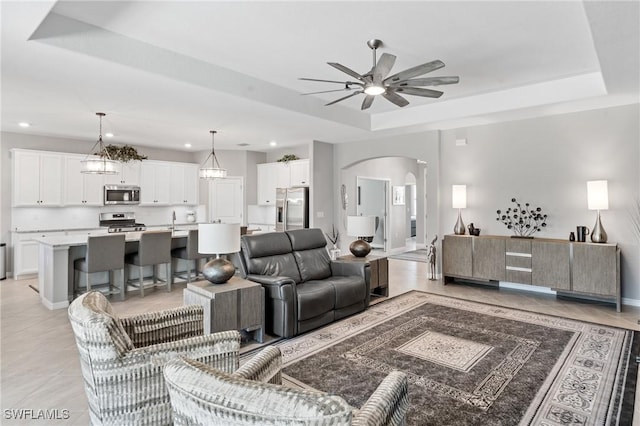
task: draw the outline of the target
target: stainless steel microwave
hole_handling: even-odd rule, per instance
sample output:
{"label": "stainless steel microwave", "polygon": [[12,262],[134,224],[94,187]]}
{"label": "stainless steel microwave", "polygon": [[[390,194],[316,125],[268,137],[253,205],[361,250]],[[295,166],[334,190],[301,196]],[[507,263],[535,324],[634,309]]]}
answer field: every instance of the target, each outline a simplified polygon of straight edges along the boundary
{"label": "stainless steel microwave", "polygon": [[104,205],[134,205],[140,203],[140,186],[124,185],[104,185]]}

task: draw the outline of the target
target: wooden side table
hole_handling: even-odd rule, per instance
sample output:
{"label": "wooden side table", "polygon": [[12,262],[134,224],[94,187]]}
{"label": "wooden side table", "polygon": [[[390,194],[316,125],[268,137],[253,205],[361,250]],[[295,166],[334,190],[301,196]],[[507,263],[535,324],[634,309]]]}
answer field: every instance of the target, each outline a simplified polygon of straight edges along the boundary
{"label": "wooden side table", "polygon": [[386,256],[367,255],[366,257],[362,258],[356,257],[350,254],[338,257],[338,260],[354,262],[368,262],[370,265],[371,274],[370,283],[370,289],[372,293],[387,297],[388,295],[388,260]]}
{"label": "wooden side table", "polygon": [[228,330],[244,330],[251,333],[254,339],[262,344],[264,337],[264,289],[261,284],[239,278],[234,276],[226,284],[213,284],[206,280],[189,283],[183,294],[184,304],[196,304],[204,307],[204,330],[205,334]]}

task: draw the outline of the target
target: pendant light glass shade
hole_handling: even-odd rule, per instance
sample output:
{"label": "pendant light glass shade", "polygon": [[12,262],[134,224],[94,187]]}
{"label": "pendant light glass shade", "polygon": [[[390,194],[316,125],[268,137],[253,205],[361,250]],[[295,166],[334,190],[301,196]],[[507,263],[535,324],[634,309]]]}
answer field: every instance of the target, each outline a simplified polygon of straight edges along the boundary
{"label": "pendant light glass shade", "polygon": [[[117,173],[117,161],[111,159],[104,145],[102,138],[102,118],[107,114],[99,112],[95,114],[100,118],[99,136],[98,141],[95,143],[90,152],[81,163],[82,166],[81,173],[88,174],[104,174],[111,175]],[[92,154],[96,148],[97,146],[98,148],[97,156]]]}
{"label": "pendant light glass shade", "polygon": [[[205,160],[203,164],[199,170],[199,177],[202,179],[206,179],[223,178],[227,176],[227,169],[221,168],[215,154],[214,143],[214,136],[217,132],[214,130],[209,131],[212,135],[212,147],[211,152]],[[206,167],[206,164],[210,157],[211,159],[211,167]]]}

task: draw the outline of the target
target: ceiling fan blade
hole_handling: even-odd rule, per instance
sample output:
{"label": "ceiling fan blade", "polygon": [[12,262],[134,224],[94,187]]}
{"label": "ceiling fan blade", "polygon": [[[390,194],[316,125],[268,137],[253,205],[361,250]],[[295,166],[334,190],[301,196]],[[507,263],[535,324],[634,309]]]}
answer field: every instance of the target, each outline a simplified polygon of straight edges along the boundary
{"label": "ceiling fan blade", "polygon": [[361,109],[362,110],[368,109],[372,104],[375,98],[375,96],[373,95],[366,95],[364,99],[362,104]]}
{"label": "ceiling fan blade", "polygon": [[451,84],[455,84],[459,82],[459,76],[444,76],[442,77],[435,77],[416,79],[403,80],[390,84],[391,87],[415,86],[433,86]]}
{"label": "ceiling fan blade", "polygon": [[365,92],[362,91],[357,91],[355,92],[350,94],[344,97],[338,99],[324,105],[327,106],[332,105],[339,102],[347,99],[354,96]]}
{"label": "ceiling fan blade", "polygon": [[383,92],[382,96],[389,101],[400,107],[404,107],[410,103],[406,99],[392,91],[388,90],[384,94]]}
{"label": "ceiling fan blade", "polygon": [[374,81],[380,81],[388,75],[394,64],[396,59],[396,56],[387,53],[383,53],[377,63],[375,67],[372,71],[372,74],[375,76]]}
{"label": "ceiling fan blade", "polygon": [[354,71],[347,67],[338,63],[330,62],[328,62],[329,65],[353,77],[361,81],[365,81],[364,80],[363,76]]}
{"label": "ceiling fan blade", "polygon": [[444,92],[434,90],[414,87],[399,87],[397,88],[393,88],[394,91],[409,95],[422,96],[422,97],[439,98]]}
{"label": "ceiling fan blade", "polygon": [[299,80],[309,81],[320,82],[336,83],[346,85],[358,85],[362,86],[362,83],[358,82],[345,81],[325,80],[321,79],[303,78],[299,78]]}
{"label": "ceiling fan blade", "polygon": [[395,83],[399,81],[405,80],[434,71],[445,66],[443,62],[439,60],[435,60],[430,62],[414,67],[408,69],[393,75],[385,79],[384,82],[386,84],[390,84]]}
{"label": "ceiling fan blade", "polygon": [[343,89],[338,89],[322,91],[313,92],[303,93],[300,95],[310,95],[326,93],[335,92],[346,91],[350,91],[354,89],[348,88],[341,88]]}

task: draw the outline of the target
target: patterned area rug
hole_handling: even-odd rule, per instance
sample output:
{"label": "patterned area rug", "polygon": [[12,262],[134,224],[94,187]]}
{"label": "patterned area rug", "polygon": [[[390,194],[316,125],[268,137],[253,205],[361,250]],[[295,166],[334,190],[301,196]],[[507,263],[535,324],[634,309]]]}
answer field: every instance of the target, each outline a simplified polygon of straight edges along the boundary
{"label": "patterned area rug", "polygon": [[377,304],[364,312],[302,336],[276,343],[283,353],[284,375],[289,385],[305,386],[338,394],[355,407],[360,407],[391,370],[402,370],[408,375],[411,406],[407,421],[409,425],[631,425],[636,373],[635,353],[638,349],[638,338],[633,331],[413,291]]}
{"label": "patterned area rug", "polygon": [[406,260],[411,261],[427,263],[428,259],[427,255],[428,253],[427,249],[420,249],[389,256],[390,259]]}

